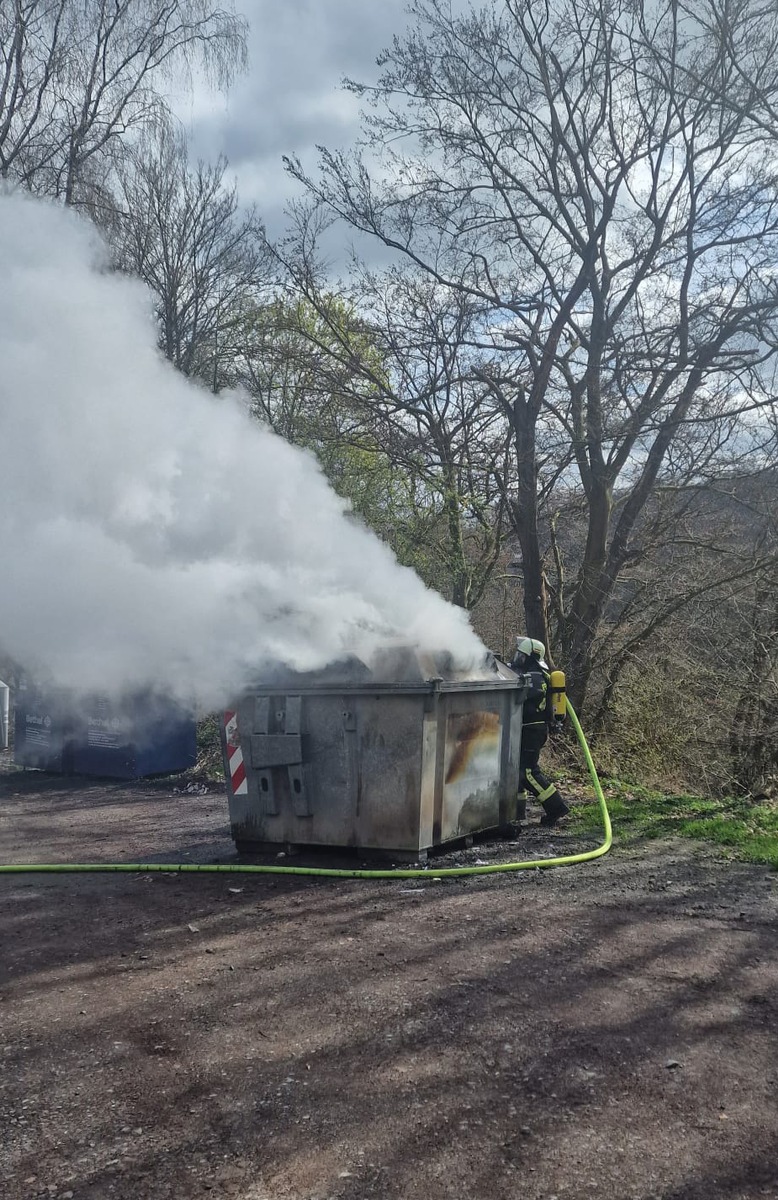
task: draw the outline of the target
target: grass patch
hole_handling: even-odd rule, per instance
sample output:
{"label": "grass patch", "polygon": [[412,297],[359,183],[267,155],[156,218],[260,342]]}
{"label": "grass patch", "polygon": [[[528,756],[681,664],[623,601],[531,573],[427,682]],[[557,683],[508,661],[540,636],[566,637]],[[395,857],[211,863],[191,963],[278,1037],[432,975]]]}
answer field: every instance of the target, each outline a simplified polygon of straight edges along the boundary
{"label": "grass patch", "polygon": [[[719,800],[684,794],[666,794],[638,786],[628,786],[611,781],[603,786],[616,839],[624,841],[669,836],[679,836],[707,841],[725,849],[739,859],[768,864],[778,870],[778,805],[774,802],[757,802],[744,798],[727,797]],[[602,827],[598,805],[587,805],[573,810],[574,825],[587,832]]]}

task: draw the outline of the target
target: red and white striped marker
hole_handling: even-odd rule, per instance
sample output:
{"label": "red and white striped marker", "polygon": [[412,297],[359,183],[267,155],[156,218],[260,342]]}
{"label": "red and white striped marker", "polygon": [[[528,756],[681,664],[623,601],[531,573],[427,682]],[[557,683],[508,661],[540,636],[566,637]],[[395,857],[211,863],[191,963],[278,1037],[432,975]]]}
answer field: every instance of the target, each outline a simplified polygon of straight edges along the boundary
{"label": "red and white striped marker", "polygon": [[225,711],[224,716],[224,727],[231,786],[233,795],[247,794],[248,790],[245,767],[238,728],[237,713],[233,711]]}

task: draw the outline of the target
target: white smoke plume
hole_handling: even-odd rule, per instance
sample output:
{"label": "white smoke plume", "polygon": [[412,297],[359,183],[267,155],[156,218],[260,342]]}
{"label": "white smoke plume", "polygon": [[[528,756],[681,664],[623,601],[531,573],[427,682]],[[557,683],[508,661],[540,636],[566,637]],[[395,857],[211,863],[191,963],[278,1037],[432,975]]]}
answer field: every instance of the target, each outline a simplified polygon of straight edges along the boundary
{"label": "white smoke plume", "polygon": [[92,228],[67,210],[17,194],[0,195],[0,644],[14,659],[68,687],[112,693],[147,685],[216,707],[273,662],[308,671],[355,653],[366,660],[389,639],[430,651],[449,650],[463,667],[481,660],[485,651],[462,612],[425,587],[375,536],[352,519],[310,455],[292,446],[250,418],[238,397],[213,396],[176,373],[157,351],[150,296],[140,284],[105,270],[105,252]]}

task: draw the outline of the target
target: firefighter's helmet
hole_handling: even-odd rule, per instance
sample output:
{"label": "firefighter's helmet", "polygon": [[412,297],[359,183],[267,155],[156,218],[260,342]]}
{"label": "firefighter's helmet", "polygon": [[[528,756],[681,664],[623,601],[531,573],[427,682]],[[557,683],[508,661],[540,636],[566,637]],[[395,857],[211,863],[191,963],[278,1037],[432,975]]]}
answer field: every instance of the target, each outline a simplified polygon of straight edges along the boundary
{"label": "firefighter's helmet", "polygon": [[545,646],[541,641],[527,637],[517,637],[517,652],[527,657],[534,655],[539,659],[544,659],[545,655]]}

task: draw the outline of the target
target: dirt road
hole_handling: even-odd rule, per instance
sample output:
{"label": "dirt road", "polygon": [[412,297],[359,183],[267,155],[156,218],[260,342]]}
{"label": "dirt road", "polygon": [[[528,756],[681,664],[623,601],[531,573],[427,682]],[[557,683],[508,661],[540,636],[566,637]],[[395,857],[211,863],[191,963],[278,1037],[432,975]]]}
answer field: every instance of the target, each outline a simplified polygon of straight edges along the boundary
{"label": "dirt road", "polygon": [[[450,882],[373,882],[160,875],[0,876],[0,1196],[9,1200],[147,1200],[234,1197],[240,1200],[508,1200],[744,1200],[778,1194],[778,878],[768,870],[730,864],[688,843],[649,843],[578,868]],[[7,773],[0,775],[0,854],[4,861],[230,859],[232,855],[222,794],[176,795],[172,784],[120,785]],[[571,836],[524,832],[518,845],[478,846],[464,858],[506,859],[571,848]]]}

